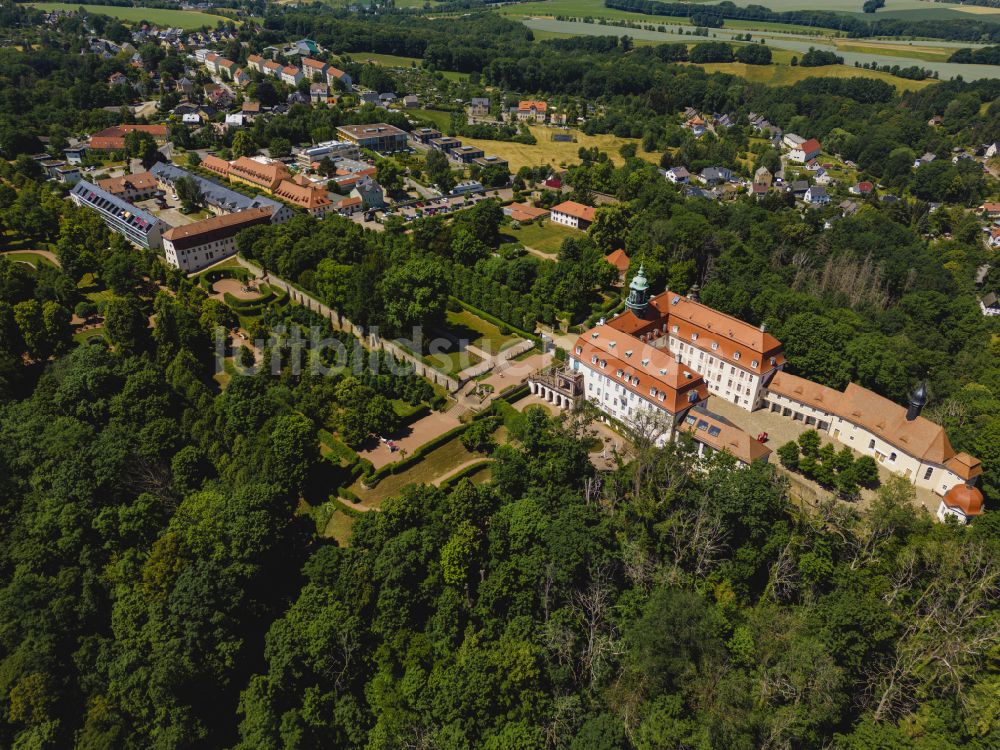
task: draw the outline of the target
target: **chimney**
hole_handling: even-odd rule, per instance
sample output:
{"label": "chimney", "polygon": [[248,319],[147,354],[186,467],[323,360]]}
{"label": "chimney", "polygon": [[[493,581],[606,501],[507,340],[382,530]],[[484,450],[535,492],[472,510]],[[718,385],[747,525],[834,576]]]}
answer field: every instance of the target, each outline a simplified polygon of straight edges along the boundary
{"label": "chimney", "polygon": [[760,325],[760,331],[762,332],[766,332],[767,330],[767,326],[766,322],[762,322]]}

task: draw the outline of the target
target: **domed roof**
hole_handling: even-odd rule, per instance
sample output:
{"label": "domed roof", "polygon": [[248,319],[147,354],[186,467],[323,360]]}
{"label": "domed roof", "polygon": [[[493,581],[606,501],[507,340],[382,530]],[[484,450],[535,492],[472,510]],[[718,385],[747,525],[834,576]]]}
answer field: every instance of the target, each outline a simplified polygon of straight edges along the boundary
{"label": "domed roof", "polygon": [[944,502],[948,507],[960,509],[965,516],[976,516],[982,513],[984,499],[981,491],[977,487],[962,483],[954,486],[944,496]]}
{"label": "domed roof", "polygon": [[910,396],[910,402],[914,404],[925,405],[928,400],[928,396],[925,383],[922,380],[911,393]]}

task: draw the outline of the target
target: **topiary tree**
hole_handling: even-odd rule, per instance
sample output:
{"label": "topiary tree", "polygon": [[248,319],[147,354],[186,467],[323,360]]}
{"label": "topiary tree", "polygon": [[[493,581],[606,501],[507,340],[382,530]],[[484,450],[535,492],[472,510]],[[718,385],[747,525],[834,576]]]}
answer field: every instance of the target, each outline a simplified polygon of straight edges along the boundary
{"label": "topiary tree", "polygon": [[804,432],[799,436],[798,441],[803,456],[809,456],[814,458],[818,456],[821,440],[818,433],[815,429],[811,429]]}

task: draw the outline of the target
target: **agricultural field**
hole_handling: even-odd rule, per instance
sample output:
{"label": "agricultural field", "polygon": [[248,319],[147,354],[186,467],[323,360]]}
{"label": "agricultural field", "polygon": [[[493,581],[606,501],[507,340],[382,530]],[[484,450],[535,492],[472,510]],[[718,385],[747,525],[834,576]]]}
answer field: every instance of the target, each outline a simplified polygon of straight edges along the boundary
{"label": "agricultural field", "polygon": [[861,77],[882,80],[901,90],[918,90],[932,84],[932,80],[919,81],[900,78],[887,73],[862,69],[844,65],[835,65],[804,68],[778,64],[766,66],[758,66],[735,63],[713,63],[697,65],[709,72],[727,73],[738,76],[751,82],[772,86],[786,86],[811,77],[834,77],[838,78]]}
{"label": "agricultural field", "polygon": [[188,30],[195,30],[206,26],[214,28],[219,21],[230,20],[222,16],[193,11],[137,7],[125,7],[98,5],[82,5],[67,3],[34,2],[29,4],[43,10],[56,10],[73,11],[82,8],[90,13],[110,16],[128,22],[148,21],[158,25],[176,27]]}
{"label": "agricultural field", "polygon": [[[575,129],[563,130],[535,124],[529,128],[538,141],[535,145],[461,137],[463,144],[479,146],[488,154],[508,160],[512,172],[517,172],[521,167],[548,164],[555,166],[579,162],[578,154],[580,146],[590,148],[595,146],[608,153],[612,160],[619,165],[623,161],[618,152],[622,145],[629,143],[639,144],[638,139],[623,138],[608,134],[587,135]],[[637,156],[658,165],[661,152],[643,152],[640,148]],[[556,142],[551,139],[554,133],[569,133],[575,138],[576,142]]]}

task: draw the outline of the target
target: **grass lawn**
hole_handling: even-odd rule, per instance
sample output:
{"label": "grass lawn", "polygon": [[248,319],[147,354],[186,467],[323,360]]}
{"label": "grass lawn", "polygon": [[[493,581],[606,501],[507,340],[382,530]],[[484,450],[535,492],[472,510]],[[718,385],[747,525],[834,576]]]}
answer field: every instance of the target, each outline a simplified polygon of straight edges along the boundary
{"label": "grass lawn", "polygon": [[374,508],[379,508],[384,500],[397,494],[407,485],[413,483],[428,484],[470,462],[482,460],[483,456],[467,451],[459,438],[455,438],[426,455],[424,459],[404,472],[387,476],[373,490],[366,490],[359,479],[350,489],[360,497],[363,503]]}
{"label": "grass lawn", "polygon": [[[461,137],[463,144],[477,146],[489,154],[508,160],[511,172],[517,172],[521,167],[548,164],[556,166],[579,162],[578,152],[581,147],[591,148],[595,146],[606,152],[617,166],[624,162],[618,152],[621,146],[627,143],[641,144],[639,139],[623,138],[608,134],[589,136],[580,131],[572,129],[565,131],[540,125],[534,125],[529,128],[538,141],[536,145]],[[658,165],[661,152],[645,152],[639,147],[637,156]],[[552,140],[552,134],[566,132],[576,137],[576,142],[557,142]]]}
{"label": "grass lawn", "polygon": [[502,241],[515,241],[543,253],[554,256],[558,254],[564,240],[570,237],[581,238],[585,233],[555,223],[549,220],[543,219],[541,224],[538,220],[529,224],[522,224],[517,230],[508,225],[503,228]]}
{"label": "grass lawn", "polygon": [[497,326],[466,310],[459,312],[447,312],[447,319],[449,331],[460,339],[465,339],[475,346],[493,353],[498,352],[515,342],[518,337],[508,334],[502,334]]}
{"label": "grass lawn", "polygon": [[28,4],[43,10],[56,10],[73,11],[83,7],[88,13],[105,15],[129,22],[148,21],[161,26],[168,26],[191,30],[199,29],[203,26],[214,28],[220,20],[230,20],[226,17],[193,11],[136,7],[123,7],[100,5],[81,5],[68,3],[37,2]]}
{"label": "grass lawn", "polygon": [[30,251],[15,251],[2,253],[3,256],[11,261],[27,263],[36,268],[41,265],[56,267],[56,264],[46,257],[40,254]]}
{"label": "grass lawn", "polygon": [[340,546],[348,546],[352,532],[353,525],[357,517],[357,512],[348,512],[342,503],[337,502],[336,507],[322,532],[322,536],[336,540]]}
{"label": "grass lawn", "polygon": [[78,344],[86,344],[92,339],[98,338],[103,341],[106,341],[106,339],[103,327],[98,327],[75,333],[73,336],[73,340]]}
{"label": "grass lawn", "polygon": [[114,297],[113,292],[105,287],[95,279],[94,275],[90,273],[85,273],[78,284],[78,288],[84,295],[88,299],[96,304],[102,301],[106,301]]}
{"label": "grass lawn", "polygon": [[221,371],[213,374],[213,380],[219,385],[220,391],[223,391],[228,385],[236,371],[232,357],[226,357],[224,360],[224,369]]}
{"label": "grass lawn", "polygon": [[451,112],[439,110],[421,109],[411,110],[407,114],[424,119],[432,123],[433,127],[444,132],[450,127],[451,121]]}

